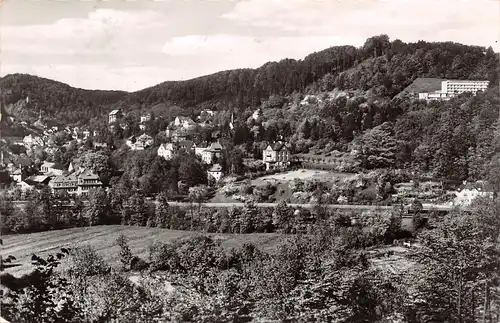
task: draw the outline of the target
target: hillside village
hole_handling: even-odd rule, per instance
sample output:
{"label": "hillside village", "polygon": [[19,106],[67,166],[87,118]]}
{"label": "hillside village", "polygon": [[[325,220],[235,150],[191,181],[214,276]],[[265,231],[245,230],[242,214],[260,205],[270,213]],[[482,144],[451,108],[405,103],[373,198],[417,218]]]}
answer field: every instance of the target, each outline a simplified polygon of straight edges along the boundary
{"label": "hillside village", "polygon": [[[7,185],[9,176],[14,183],[10,188],[18,188],[24,193],[29,190],[38,190],[45,186],[50,187],[53,193],[65,192],[71,195],[86,196],[90,189],[104,188],[108,189],[110,185],[99,178],[99,174],[92,170],[74,169],[72,159],[67,166],[52,162],[36,156],[36,152],[50,157],[58,147],[67,148],[70,144],[80,148],[102,151],[110,148],[97,130],[91,128],[46,126],[41,113],[32,126],[40,131],[36,134],[31,133],[23,138],[9,138],[8,144],[23,147],[26,153],[18,155],[2,150],[1,164],[5,172],[3,186]],[[187,153],[196,157],[204,167],[208,182],[214,184],[220,183],[230,172],[218,163],[225,152],[225,148],[221,142],[221,124],[216,124],[217,116],[225,111],[202,110],[195,120],[186,116],[176,116],[159,133],[162,143],[157,143],[152,135],[148,134],[148,126],[155,120],[153,114],[148,112],[142,114],[136,119],[137,133],[125,139],[121,149],[127,148],[131,151],[155,151],[158,156],[169,161],[180,154]],[[418,187],[412,182],[391,183],[394,187],[388,190],[393,204],[417,199],[429,202],[437,201],[451,205],[470,205],[475,196],[490,196],[494,193],[490,184],[483,185],[484,181],[470,182],[448,186],[441,181],[433,182],[433,188]],[[329,158],[327,154],[316,156],[293,153],[295,146],[277,137],[276,140],[262,142],[255,153],[246,153],[246,162],[252,164],[254,171],[283,172],[302,164],[311,164],[314,170],[328,168],[341,171],[346,168],[338,167],[340,158]],[[408,93],[413,100],[434,101],[448,101],[454,96],[469,92],[474,94],[487,88],[489,81],[473,81],[426,79],[418,79],[401,93]],[[330,101],[345,97],[356,100],[353,91],[334,91],[328,96],[305,95],[297,105],[306,108],[312,104],[323,104],[323,100]],[[115,109],[108,114],[107,131],[126,131],[131,126],[127,121],[127,114],[120,109]],[[264,111],[260,107],[253,111],[246,123],[261,127],[266,123]],[[234,136],[239,122],[234,120],[234,113],[230,114],[229,131]],[[340,194],[332,203],[350,203],[344,194]],[[346,156],[360,154],[354,145]],[[206,134],[200,141],[199,130],[203,128]],[[236,199],[244,200],[241,194]],[[366,185],[357,186],[362,190]]]}

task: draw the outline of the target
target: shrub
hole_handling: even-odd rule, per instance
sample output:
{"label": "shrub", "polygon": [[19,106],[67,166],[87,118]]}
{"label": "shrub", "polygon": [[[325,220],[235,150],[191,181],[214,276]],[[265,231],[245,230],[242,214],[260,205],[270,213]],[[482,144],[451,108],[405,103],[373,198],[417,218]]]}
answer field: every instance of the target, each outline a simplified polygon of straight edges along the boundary
{"label": "shrub", "polygon": [[116,242],[117,244],[120,248],[120,260],[122,264],[124,270],[128,270],[130,267],[131,262],[133,258],[133,257],[132,253],[128,244],[128,239],[122,234],[117,238]]}

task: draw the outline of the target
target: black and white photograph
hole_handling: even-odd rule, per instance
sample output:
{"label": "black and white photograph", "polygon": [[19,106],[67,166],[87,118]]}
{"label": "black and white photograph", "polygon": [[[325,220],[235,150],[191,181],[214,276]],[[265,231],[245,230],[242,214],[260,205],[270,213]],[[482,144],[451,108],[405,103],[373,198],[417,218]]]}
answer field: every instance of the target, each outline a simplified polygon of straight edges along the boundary
{"label": "black and white photograph", "polygon": [[500,323],[500,0],[0,0],[0,323],[182,323]]}

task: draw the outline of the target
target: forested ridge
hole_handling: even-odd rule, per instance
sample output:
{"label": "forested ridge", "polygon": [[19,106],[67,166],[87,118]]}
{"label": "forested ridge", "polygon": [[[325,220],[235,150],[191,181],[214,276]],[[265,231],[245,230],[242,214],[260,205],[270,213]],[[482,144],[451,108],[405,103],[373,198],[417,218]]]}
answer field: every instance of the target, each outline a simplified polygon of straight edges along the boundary
{"label": "forested ridge", "polygon": [[45,118],[52,118],[61,123],[82,121],[101,116],[107,112],[107,106],[118,101],[123,98],[126,92],[120,91],[87,90],[72,87],[64,83],[36,76],[25,74],[10,74],[0,79],[0,84],[1,92],[7,105],[29,98],[28,111],[19,108],[9,112],[24,118],[29,117],[33,118],[38,117],[40,109]]}
{"label": "forested ridge", "polygon": [[[186,108],[206,107],[218,109],[244,109],[257,106],[271,95],[288,95],[293,93],[337,88],[344,89],[373,89],[378,95],[391,97],[398,93],[418,77],[454,78],[459,79],[487,79],[492,81],[492,85],[497,84],[498,66],[498,58],[492,49],[449,42],[435,43],[420,41],[416,43],[405,43],[399,40],[391,41],[387,35],[368,38],[363,47],[357,48],[350,46],[336,46],[309,55],[302,60],[284,59],[278,62],[269,62],[256,69],[240,69],[225,71],[185,81],[170,81],[132,93],[117,91],[106,91],[77,89],[65,84],[47,79],[24,74],[16,74],[8,75],[0,79],[0,86],[5,97],[5,104],[14,103],[24,99],[29,95],[31,100],[28,110],[39,109],[47,116],[63,123],[87,122],[91,119],[101,117],[117,105],[127,109],[140,107],[147,109],[161,102]],[[29,113],[33,117],[38,115],[38,111]]]}

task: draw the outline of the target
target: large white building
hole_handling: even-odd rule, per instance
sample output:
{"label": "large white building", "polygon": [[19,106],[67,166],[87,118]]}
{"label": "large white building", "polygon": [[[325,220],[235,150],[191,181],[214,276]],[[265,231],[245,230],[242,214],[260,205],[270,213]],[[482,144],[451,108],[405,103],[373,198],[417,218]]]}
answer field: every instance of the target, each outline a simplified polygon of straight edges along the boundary
{"label": "large white building", "polygon": [[481,81],[469,80],[446,80],[441,82],[441,90],[432,92],[423,92],[419,93],[419,99],[422,100],[432,101],[435,100],[448,100],[455,96],[466,92],[470,92],[475,95],[478,91],[483,91],[487,89],[489,85],[489,81],[479,80]]}

